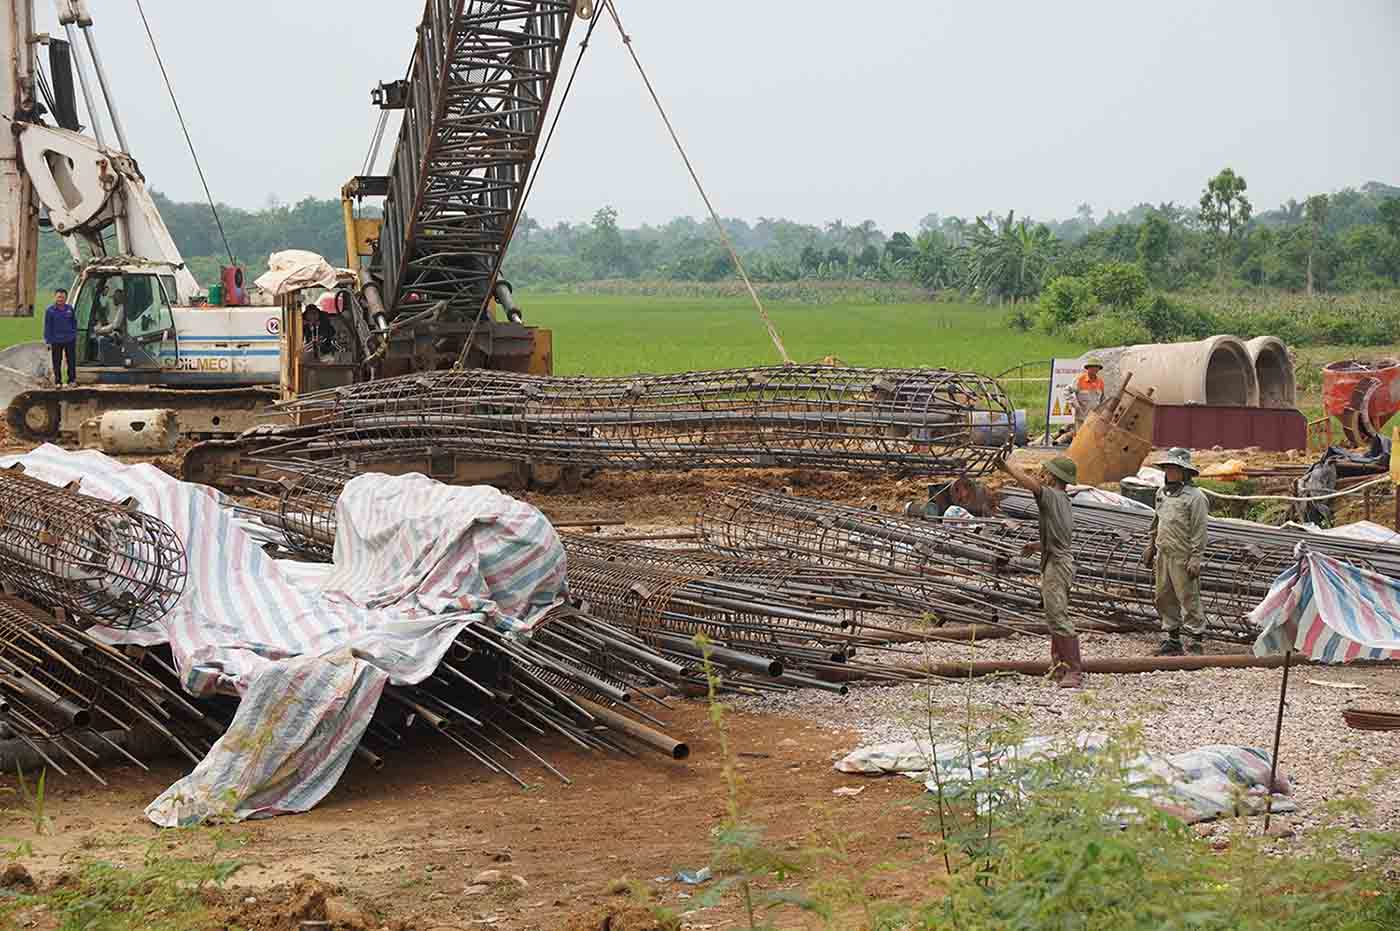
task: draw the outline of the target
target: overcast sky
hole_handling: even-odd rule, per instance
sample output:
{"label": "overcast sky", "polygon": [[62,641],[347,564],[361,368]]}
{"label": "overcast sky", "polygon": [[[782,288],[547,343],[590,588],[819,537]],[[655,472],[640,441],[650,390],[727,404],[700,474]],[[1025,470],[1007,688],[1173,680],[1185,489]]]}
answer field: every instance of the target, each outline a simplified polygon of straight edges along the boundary
{"label": "overcast sky", "polygon": [[[1296,196],[1376,180],[1400,184],[1400,3],[1395,0],[1067,0],[846,0],[618,0],[618,8],[719,210],[725,216],[781,216],[805,222],[876,220],[885,231],[913,228],[928,211],[968,216],[996,209],[1064,219],[1086,200],[1101,214],[1146,200],[1194,203],[1207,176],[1228,165],[1245,175],[1257,210]],[[368,99],[376,81],[403,77],[424,7],[420,0],[243,0],[237,3],[143,0],[216,198],[245,208],[333,195],[360,168],[377,114]],[[704,210],[611,26],[601,24],[527,210],[543,222],[586,219],[602,203],[616,206],[626,227]],[[181,201],[203,197],[136,11],[135,0],[89,0],[100,45],[133,149],[152,186]],[[41,28],[57,29],[51,2],[35,0]]]}

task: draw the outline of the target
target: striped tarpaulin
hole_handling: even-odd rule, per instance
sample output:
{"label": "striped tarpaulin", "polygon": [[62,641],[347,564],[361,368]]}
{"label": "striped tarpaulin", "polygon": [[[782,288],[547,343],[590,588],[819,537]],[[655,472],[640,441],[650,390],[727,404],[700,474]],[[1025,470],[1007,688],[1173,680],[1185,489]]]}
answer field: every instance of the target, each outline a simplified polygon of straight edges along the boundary
{"label": "striped tarpaulin", "polygon": [[[0,460],[0,466],[22,461],[29,475],[60,485],[81,478],[83,493],[109,500],[135,499],[142,509],[166,521],[186,545],[190,571],[184,593],[163,622],[137,631],[93,630],[112,643],[170,643],[185,688],[195,695],[220,690],[243,698],[233,725],[198,769],[152,803],[147,814],[159,824],[189,823],[211,814],[241,816],[308,810],[335,785],[387,682],[412,685],[427,679],[464,625],[481,622],[521,632],[565,595],[565,555],[557,534],[541,512],[490,487],[453,488],[420,476],[360,475],[346,486],[338,505],[334,564],[326,574],[284,570],[238,522],[217,491],[177,480],[153,466],[124,464],[93,451],[71,452],[47,444],[23,456]],[[256,760],[237,748],[253,733],[258,734]],[[297,772],[271,789],[257,777]],[[282,722],[270,736],[267,721]]]}
{"label": "striped tarpaulin", "polygon": [[1393,659],[1400,655],[1400,582],[1321,554],[1305,553],[1297,565],[1280,575],[1263,601],[1250,613],[1250,619],[1263,630],[1254,643],[1254,654],[1261,656],[1283,653],[1291,649],[1319,662],[1344,663],[1360,659],[1371,660]]}

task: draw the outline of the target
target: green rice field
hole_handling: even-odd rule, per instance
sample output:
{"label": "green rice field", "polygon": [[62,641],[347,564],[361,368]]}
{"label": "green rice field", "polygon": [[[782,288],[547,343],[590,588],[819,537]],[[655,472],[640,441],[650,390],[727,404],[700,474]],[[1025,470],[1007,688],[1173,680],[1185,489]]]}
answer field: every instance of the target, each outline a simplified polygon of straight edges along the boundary
{"label": "green rice field", "polygon": [[0,318],[0,349],[18,343],[40,340],[42,336],[42,310],[34,318]]}
{"label": "green rice field", "polygon": [[[552,329],[556,373],[608,375],[777,364],[780,359],[752,303],[746,299],[693,299],[555,294],[521,297],[528,321]],[[1021,363],[1080,354],[1084,348],[1038,331],[1020,333],[1007,327],[1000,309],[944,303],[808,305],[776,303],[764,305],[794,362],[813,362],[832,355],[851,365],[902,367],[947,367],[996,376]],[[1032,424],[1043,423],[1046,381],[1018,381],[1014,372],[1003,383],[1017,406],[1026,408]],[[1041,378],[1049,368],[1040,364],[1024,372],[1026,378]]]}
{"label": "green rice field", "polygon": [[[775,364],[780,360],[752,303],[744,298],[693,299],[668,297],[521,293],[521,302],[529,322],[553,329],[555,371],[561,374],[610,375]],[[765,306],[794,361],[810,363],[832,355],[851,365],[904,367],[939,366],[997,375],[1020,363],[1081,354],[1082,347],[1034,330],[1025,334],[1006,327],[1004,312],[994,308],[946,303],[879,304],[867,302],[815,305],[777,302]],[[42,319],[0,319],[0,346],[41,338]],[[1005,384],[1019,405],[1029,408],[1033,420],[1044,400],[1044,382],[1016,382],[1013,375]],[[1043,376],[1043,365],[1025,375]]]}
{"label": "green rice field", "polygon": [[[741,299],[700,300],[651,297],[557,295],[521,296],[528,321],[553,329],[555,369],[562,374],[622,374],[634,372],[665,372],[776,363],[780,360],[752,303]],[[1039,332],[1019,333],[1007,328],[1001,311],[982,307],[942,303],[906,304],[797,305],[777,303],[765,306],[794,361],[809,362],[833,355],[852,365],[907,367],[929,366],[967,369],[993,375],[1025,361],[1080,354],[1081,347]]]}

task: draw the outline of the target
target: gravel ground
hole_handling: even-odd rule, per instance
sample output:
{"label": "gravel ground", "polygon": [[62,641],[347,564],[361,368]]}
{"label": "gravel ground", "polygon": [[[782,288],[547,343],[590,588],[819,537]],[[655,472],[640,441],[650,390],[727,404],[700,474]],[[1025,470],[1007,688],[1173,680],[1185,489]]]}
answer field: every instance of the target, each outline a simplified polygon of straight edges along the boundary
{"label": "gravel ground", "polygon": [[[1086,676],[1086,688],[1078,693],[1054,688],[1045,680],[1022,676],[985,677],[963,682],[856,688],[845,699],[813,689],[735,701],[740,709],[793,714],[830,728],[859,732],[862,746],[907,739],[928,729],[931,713],[935,735],[955,738],[966,719],[969,699],[975,720],[985,722],[1002,714],[1028,720],[1034,734],[1063,734],[1087,729],[1115,733],[1138,724],[1147,750],[1174,753],[1213,743],[1271,748],[1282,670],[1210,669],[1200,671]],[[1400,732],[1369,732],[1350,729],[1342,718],[1342,709],[1353,706],[1400,711],[1400,669],[1308,666],[1292,669],[1280,755],[1280,769],[1292,779],[1299,811],[1287,824],[1301,835],[1323,821],[1327,801],[1362,797],[1371,803],[1370,813],[1342,822],[1356,828],[1400,830]],[[985,643],[975,648],[935,645],[928,655],[935,661],[1049,658],[1045,641],[1026,637]],[[1085,657],[1150,655],[1159,640],[1153,636],[1088,634],[1082,640]],[[1211,652],[1243,652],[1243,647],[1213,644]],[[1342,689],[1309,682],[1363,685],[1365,689]]]}

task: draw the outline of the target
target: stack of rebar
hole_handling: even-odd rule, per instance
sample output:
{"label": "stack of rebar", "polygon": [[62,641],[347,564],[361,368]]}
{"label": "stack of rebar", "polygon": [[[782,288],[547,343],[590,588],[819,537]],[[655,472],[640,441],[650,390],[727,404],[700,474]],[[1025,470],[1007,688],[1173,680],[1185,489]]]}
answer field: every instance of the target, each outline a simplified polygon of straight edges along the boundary
{"label": "stack of rebar", "polygon": [[[822,562],[881,568],[923,581],[931,611],[961,619],[980,612],[983,620],[1035,625],[1042,624],[1038,559],[1025,550],[1039,539],[1035,522],[1023,520],[925,520],[900,517],[826,502],[732,487],[704,501],[698,524],[704,544],[721,552],[740,553],[759,549]],[[1071,613],[1081,626],[1111,630],[1150,630],[1156,626],[1153,573],[1141,564],[1146,534],[1105,527],[1076,526],[1074,540],[1077,570],[1071,596]],[[1267,591],[1274,577],[1273,562],[1243,548],[1219,548],[1210,555],[1203,576],[1203,600],[1210,637],[1242,641],[1252,639],[1254,630],[1245,617]]]}
{"label": "stack of rebar", "polygon": [[115,503],[81,494],[75,486],[59,487],[24,474],[21,466],[0,470],[0,579],[31,601],[49,608],[62,609],[77,623],[132,629],[147,626],[164,617],[182,594],[187,572],[185,548],[171,528],[154,516],[141,512],[133,502]]}
{"label": "stack of rebar", "polygon": [[467,625],[429,679],[417,685],[388,687],[364,735],[359,754],[374,765],[380,765],[381,755],[403,744],[405,728],[424,725],[489,769],[525,786],[525,782],[511,767],[519,755],[530,757],[566,783],[569,779],[525,743],[529,736],[559,735],[580,748],[634,754],[635,743],[680,760],[689,753],[687,745],[649,726],[661,723],[641,709],[639,701],[665,702],[630,684],[638,677],[660,680],[679,671],[675,665],[629,634],[585,615],[561,607],[536,624],[529,637],[514,636],[487,625]]}
{"label": "stack of rebar", "polygon": [[[545,637],[591,623],[608,625],[614,635],[594,643],[593,662],[606,665],[639,645],[649,653],[640,669],[628,667],[622,678],[635,682],[637,675],[654,684],[697,686],[704,683],[703,660],[725,674],[725,687],[742,690],[817,687],[845,690],[817,680],[815,674],[838,667],[849,673],[857,648],[899,650],[880,635],[892,624],[915,625],[924,615],[920,594],[877,572],[799,563],[736,558],[704,553],[684,554],[652,547],[616,543],[572,534],[565,537],[570,592],[581,610],[569,610],[570,622],[543,627]],[[329,561],[336,528],[334,505],[348,473],[320,469],[316,464],[284,461],[281,467],[300,476],[281,481],[276,510],[242,509],[281,530],[282,549],[306,561]],[[890,678],[874,664],[861,667],[873,678]],[[576,661],[582,655],[561,643],[552,644]],[[621,644],[616,635],[625,630],[632,644]],[[657,673],[657,656],[672,664]],[[695,639],[702,633],[710,643],[702,648]]]}
{"label": "stack of rebar", "polygon": [[[711,553],[683,552],[580,535],[564,535],[570,591],[588,610],[637,634],[659,650],[688,659],[701,655],[694,639],[701,634],[711,643],[711,662],[727,671],[745,673],[744,684],[754,688],[814,687],[841,692],[820,676],[837,670],[846,678],[858,671],[869,680],[902,678],[883,662],[892,653],[918,652],[900,644],[941,639],[928,625],[926,602],[918,588],[888,573],[852,567],[800,561],[745,558]],[[873,662],[855,659],[866,652],[877,654]]]}
{"label": "stack of rebar", "polygon": [[92,767],[105,750],[145,769],[133,751],[143,731],[165,741],[196,763],[219,729],[178,691],[144,670],[121,652],[17,598],[0,595],[0,738],[19,740],[57,772],[68,774],[58,759],[66,760],[103,783]]}
{"label": "stack of rebar", "polygon": [[[1257,579],[1268,574],[1270,581],[1287,568],[1296,564],[1299,547],[1368,568],[1393,578],[1400,578],[1400,534],[1385,542],[1314,533],[1295,527],[1275,527],[1254,522],[1211,517],[1208,523],[1208,546],[1255,553],[1256,559],[1250,571]],[[1151,512],[1072,498],[1076,532],[1081,528],[1098,528],[1120,533],[1141,534],[1144,545],[1153,517]],[[1017,488],[1003,490],[1000,508],[1007,516],[1035,521],[1037,513],[1035,502],[1029,494]]]}
{"label": "stack of rebar", "polygon": [[439,371],[370,382],[304,395],[280,407],[300,425],[281,442],[262,449],[262,455],[376,461],[397,455],[454,453],[475,458],[585,468],[639,469],[753,467],[818,467],[844,470],[947,474],[985,473],[1012,441],[1015,412],[995,380],[974,374],[930,369],[876,369],[804,365],[607,378],[535,376],[488,370]]}

